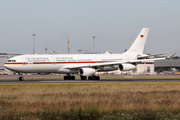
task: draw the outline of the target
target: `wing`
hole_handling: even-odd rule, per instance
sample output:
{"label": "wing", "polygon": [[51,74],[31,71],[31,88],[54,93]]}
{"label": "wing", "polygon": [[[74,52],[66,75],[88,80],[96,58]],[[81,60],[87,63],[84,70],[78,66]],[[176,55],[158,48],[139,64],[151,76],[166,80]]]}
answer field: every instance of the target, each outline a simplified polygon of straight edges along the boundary
{"label": "wing", "polygon": [[134,60],[129,60],[121,61],[111,62],[97,63],[88,64],[76,65],[72,65],[64,66],[63,69],[73,69],[77,68],[90,67],[98,67],[98,68],[106,66],[116,65],[128,63],[131,64],[136,63],[140,63],[149,61],[160,60],[169,59],[173,57],[176,53],[173,53],[173,54],[167,57],[161,58],[146,59]]}

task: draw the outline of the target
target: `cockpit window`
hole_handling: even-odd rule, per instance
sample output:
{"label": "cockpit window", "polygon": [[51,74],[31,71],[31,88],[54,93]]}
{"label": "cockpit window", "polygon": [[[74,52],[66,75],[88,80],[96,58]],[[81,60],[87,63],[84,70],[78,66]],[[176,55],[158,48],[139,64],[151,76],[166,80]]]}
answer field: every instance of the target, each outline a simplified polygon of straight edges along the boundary
{"label": "cockpit window", "polygon": [[8,60],[8,62],[16,62],[16,60]]}

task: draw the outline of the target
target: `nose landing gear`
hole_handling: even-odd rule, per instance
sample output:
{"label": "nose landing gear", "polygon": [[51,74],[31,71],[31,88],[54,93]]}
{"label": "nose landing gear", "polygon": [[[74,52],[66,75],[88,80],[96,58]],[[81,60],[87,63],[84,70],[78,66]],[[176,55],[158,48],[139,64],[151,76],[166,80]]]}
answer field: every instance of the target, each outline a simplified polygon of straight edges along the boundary
{"label": "nose landing gear", "polygon": [[24,79],[24,78],[21,73],[19,73],[20,77],[19,76],[19,81],[23,81]]}
{"label": "nose landing gear", "polygon": [[23,81],[25,79],[22,77],[23,76],[19,77],[19,81]]}

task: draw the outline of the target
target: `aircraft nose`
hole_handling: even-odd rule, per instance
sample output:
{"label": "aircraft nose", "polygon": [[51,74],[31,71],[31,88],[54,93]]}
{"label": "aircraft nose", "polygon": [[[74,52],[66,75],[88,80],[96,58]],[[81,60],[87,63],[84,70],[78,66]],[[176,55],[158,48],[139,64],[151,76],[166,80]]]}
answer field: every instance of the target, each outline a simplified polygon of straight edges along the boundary
{"label": "aircraft nose", "polygon": [[4,67],[9,70],[11,70],[10,65],[9,67],[8,63],[4,63]]}
{"label": "aircraft nose", "polygon": [[7,63],[4,63],[4,67],[8,69]]}

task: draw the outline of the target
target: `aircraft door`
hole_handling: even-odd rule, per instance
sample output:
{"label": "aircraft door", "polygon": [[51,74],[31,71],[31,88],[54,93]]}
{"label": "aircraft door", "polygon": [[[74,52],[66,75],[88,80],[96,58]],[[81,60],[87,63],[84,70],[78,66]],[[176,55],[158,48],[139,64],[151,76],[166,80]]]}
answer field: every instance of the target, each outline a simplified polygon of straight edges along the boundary
{"label": "aircraft door", "polygon": [[21,58],[22,60],[22,65],[28,65],[28,59],[26,58]]}
{"label": "aircraft door", "polygon": [[94,59],[95,63],[98,63],[97,58],[95,56]]}
{"label": "aircraft door", "polygon": [[56,65],[56,61],[55,57],[50,58],[52,59],[52,64],[55,65]]}

